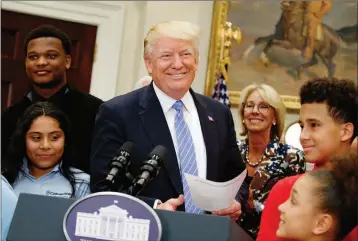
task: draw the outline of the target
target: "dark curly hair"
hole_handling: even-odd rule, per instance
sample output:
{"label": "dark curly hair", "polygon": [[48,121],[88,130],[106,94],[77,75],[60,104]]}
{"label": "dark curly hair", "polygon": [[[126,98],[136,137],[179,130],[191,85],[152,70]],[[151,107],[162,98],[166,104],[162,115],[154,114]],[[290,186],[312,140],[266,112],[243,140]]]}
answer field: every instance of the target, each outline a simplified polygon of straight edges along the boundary
{"label": "dark curly hair", "polygon": [[339,122],[348,123],[352,123],[354,127],[353,137],[351,139],[352,142],[355,136],[357,136],[358,130],[357,131],[358,125],[357,119],[358,115],[357,107],[358,109],[358,94],[357,87],[353,81],[344,79],[336,79],[318,78],[306,82],[300,89],[300,95],[301,105],[309,103],[326,103],[330,114],[332,118]]}
{"label": "dark curly hair", "polygon": [[61,40],[63,49],[67,55],[70,55],[71,51],[71,42],[67,34],[65,33],[61,30],[51,25],[40,25],[40,26],[34,29],[25,37],[24,44],[24,52],[26,57],[27,55],[27,49],[28,45],[31,40],[43,37],[53,37],[58,39]]}
{"label": "dark curly hair", "polygon": [[337,220],[336,240],[343,240],[353,228],[357,225],[358,183],[358,165],[357,155],[353,153],[348,153],[334,157],[331,162],[333,167],[332,170],[318,170],[313,172],[309,172],[307,175],[317,181],[317,185],[314,191],[314,194],[317,198],[318,202],[318,207],[323,211],[332,214]]}
{"label": "dark curly hair", "polygon": [[71,149],[70,122],[66,114],[59,109],[53,104],[49,102],[36,102],[36,103],[27,108],[23,115],[19,120],[16,128],[10,142],[7,153],[4,160],[2,168],[2,173],[9,182],[12,185],[16,180],[20,171],[22,171],[23,162],[23,158],[27,157],[26,144],[26,134],[35,120],[41,116],[47,116],[53,118],[58,122],[61,129],[64,133],[65,139],[65,146],[60,169],[63,176],[71,183],[72,193],[71,197],[74,197],[75,193],[75,185],[76,181],[73,173],[70,169],[70,163],[76,158],[73,150]]}

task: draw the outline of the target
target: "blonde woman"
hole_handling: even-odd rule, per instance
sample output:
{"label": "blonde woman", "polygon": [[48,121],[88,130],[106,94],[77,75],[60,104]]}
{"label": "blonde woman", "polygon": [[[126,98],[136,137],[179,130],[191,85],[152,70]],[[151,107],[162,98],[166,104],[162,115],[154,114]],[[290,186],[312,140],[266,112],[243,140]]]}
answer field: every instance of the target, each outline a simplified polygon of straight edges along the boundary
{"label": "blonde woman", "polygon": [[285,113],[285,108],[281,100],[279,95],[271,86],[263,84],[260,85],[252,84],[243,89],[241,96],[241,106],[239,114],[242,121],[242,132],[239,134],[247,138],[238,142],[238,146],[247,169],[248,175],[245,181],[250,187],[250,197],[243,209],[243,214],[240,220],[240,225],[255,239],[259,228],[261,213],[264,207],[266,199],[270,190],[277,181],[285,177],[298,174],[305,172],[305,162],[303,152],[289,145],[284,144],[279,141],[284,129]]}

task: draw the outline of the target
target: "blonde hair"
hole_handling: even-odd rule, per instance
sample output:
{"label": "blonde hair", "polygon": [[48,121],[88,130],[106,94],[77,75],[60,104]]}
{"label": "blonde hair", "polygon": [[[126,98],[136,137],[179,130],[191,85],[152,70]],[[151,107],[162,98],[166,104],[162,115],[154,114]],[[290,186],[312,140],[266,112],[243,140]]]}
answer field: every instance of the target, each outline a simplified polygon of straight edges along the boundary
{"label": "blonde hair", "polygon": [[[241,105],[240,107],[239,114],[242,121],[244,118],[244,110],[243,106],[246,102],[248,97],[256,90],[266,103],[273,107],[275,113],[276,121],[276,125],[271,126],[271,138],[276,137],[281,138],[284,128],[286,109],[280,97],[280,96],[274,88],[268,85],[264,84],[253,84],[244,88],[241,93],[240,100]],[[242,131],[239,135],[246,136],[248,131],[244,123],[242,123]]]}
{"label": "blonde hair", "polygon": [[144,40],[144,56],[146,59],[147,54],[151,52],[157,40],[166,37],[171,38],[191,41],[193,45],[196,56],[198,53],[198,49],[200,29],[197,25],[189,22],[179,21],[167,21],[163,22],[157,24],[150,29],[147,34]]}

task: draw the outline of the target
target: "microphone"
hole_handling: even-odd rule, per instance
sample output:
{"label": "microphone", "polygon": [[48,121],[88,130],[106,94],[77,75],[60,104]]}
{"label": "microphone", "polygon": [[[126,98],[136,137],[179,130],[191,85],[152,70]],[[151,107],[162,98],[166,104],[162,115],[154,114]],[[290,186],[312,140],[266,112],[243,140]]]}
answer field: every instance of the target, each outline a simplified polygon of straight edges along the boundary
{"label": "microphone", "polygon": [[148,159],[141,164],[140,172],[136,179],[134,180],[133,184],[128,190],[128,194],[132,195],[133,196],[137,196],[143,189],[147,184],[150,181],[158,175],[163,161],[166,157],[168,151],[167,150],[164,146],[158,145],[152,151],[148,156]]}
{"label": "microphone", "polygon": [[111,184],[113,185],[118,178],[118,177],[122,177],[127,174],[127,169],[130,163],[130,159],[133,146],[133,142],[127,142],[122,145],[122,146],[118,151],[116,155],[109,164],[109,168],[111,168],[105,180]]}

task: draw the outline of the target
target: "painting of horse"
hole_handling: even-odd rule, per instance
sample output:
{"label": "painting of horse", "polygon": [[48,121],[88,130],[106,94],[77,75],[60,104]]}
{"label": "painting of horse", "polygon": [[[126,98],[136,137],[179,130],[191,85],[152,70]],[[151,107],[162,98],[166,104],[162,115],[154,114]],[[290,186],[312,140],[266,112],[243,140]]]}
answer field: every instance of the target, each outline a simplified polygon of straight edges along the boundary
{"label": "painting of horse", "polygon": [[[320,28],[322,37],[316,41],[315,48],[314,47],[313,57],[310,62],[304,64],[304,60],[302,57],[302,51],[304,48],[306,40],[306,36],[302,35],[302,30],[305,24],[303,11],[299,11],[292,13],[292,24],[288,27],[287,39],[283,39],[284,31],[285,19],[282,13],[275,27],[275,32],[271,35],[260,37],[255,40],[255,46],[262,44],[265,44],[261,57],[263,62],[267,65],[266,61],[270,61],[267,55],[274,46],[281,47],[289,50],[296,51],[296,55],[298,60],[299,66],[295,66],[297,73],[297,78],[301,78],[301,71],[304,70],[310,77],[318,77],[317,74],[309,72],[308,67],[318,64],[317,56],[319,57],[327,68],[327,74],[330,79],[334,76],[336,65],[333,60],[339,49],[350,49],[350,46],[357,42],[357,31],[358,25],[344,27],[338,30],[335,30],[326,24],[323,23]],[[250,54],[247,51],[245,55]]]}
{"label": "painting of horse", "polygon": [[228,21],[242,30],[242,42],[238,45],[233,44],[231,52],[231,64],[229,68],[229,78],[228,89],[233,90],[240,90],[253,82],[270,84],[282,95],[297,96],[300,87],[306,80],[317,77],[330,77],[347,78],[357,81],[357,2],[333,2],[332,8],[324,18],[320,28],[321,38],[317,39],[314,46],[312,58],[309,62],[305,62],[302,54],[307,38],[303,33],[305,26],[303,11],[298,11],[293,14],[284,39],[284,26],[287,26],[279,1],[232,1],[228,13]]}

